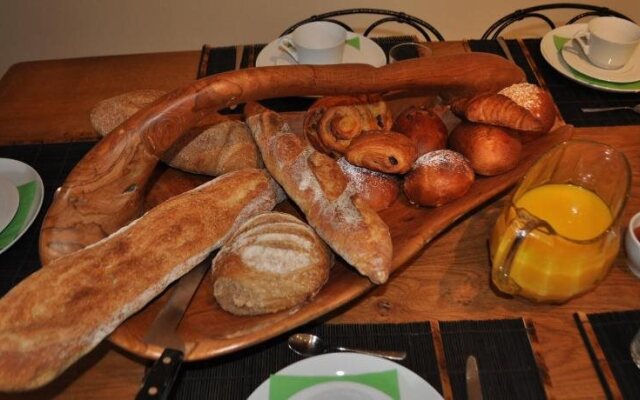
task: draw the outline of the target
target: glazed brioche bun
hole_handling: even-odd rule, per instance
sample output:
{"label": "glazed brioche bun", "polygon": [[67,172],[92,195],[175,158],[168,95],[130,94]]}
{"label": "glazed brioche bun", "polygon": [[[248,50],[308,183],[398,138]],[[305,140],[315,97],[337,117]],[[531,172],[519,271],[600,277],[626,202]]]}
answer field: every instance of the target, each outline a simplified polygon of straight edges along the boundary
{"label": "glazed brioche bun", "polygon": [[522,146],[518,137],[507,129],[490,125],[467,122],[462,122],[452,131],[449,137],[449,147],[453,150],[458,152],[468,159],[473,169],[477,174],[485,176],[492,176],[504,173],[516,167],[520,159]]}

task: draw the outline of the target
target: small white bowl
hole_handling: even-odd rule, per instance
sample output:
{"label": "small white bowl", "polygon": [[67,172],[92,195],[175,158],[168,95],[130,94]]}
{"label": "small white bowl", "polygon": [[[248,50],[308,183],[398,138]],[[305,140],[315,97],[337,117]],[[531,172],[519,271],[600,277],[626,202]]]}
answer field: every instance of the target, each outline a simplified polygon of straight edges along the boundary
{"label": "small white bowl", "polygon": [[625,247],[627,258],[627,263],[630,269],[636,276],[640,277],[640,241],[633,231],[640,226],[640,212],[632,217],[626,230],[625,241]]}

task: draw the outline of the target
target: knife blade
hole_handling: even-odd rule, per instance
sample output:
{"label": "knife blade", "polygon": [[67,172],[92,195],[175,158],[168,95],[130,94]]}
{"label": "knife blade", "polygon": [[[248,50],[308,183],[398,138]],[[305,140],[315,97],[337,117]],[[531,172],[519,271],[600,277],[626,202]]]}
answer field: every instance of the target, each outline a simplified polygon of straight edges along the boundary
{"label": "knife blade", "polygon": [[515,63],[513,56],[505,40],[500,36],[497,36],[497,41],[508,60]]}
{"label": "knife blade", "polygon": [[177,333],[177,328],[209,265],[208,257],[180,279],[174,288],[169,299],[153,321],[144,339],[146,343],[160,346],[164,349],[162,354],[145,375],[142,385],[135,400],[164,399],[168,398],[183,361],[185,348],[184,342]]}
{"label": "knife blade", "polygon": [[483,398],[477,361],[474,355],[469,355],[466,361],[466,366],[465,373],[467,394],[468,400],[482,400]]}

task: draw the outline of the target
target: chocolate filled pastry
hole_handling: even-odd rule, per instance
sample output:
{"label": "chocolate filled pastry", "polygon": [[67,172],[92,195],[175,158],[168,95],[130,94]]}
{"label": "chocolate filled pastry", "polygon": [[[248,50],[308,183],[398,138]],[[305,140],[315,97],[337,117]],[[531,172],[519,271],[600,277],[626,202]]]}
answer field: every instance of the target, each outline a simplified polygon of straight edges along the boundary
{"label": "chocolate filled pastry", "polygon": [[362,95],[356,96],[344,95],[342,96],[330,96],[321,98],[308,109],[304,121],[304,131],[310,143],[319,151],[329,154],[344,154],[352,139],[360,135],[363,131],[372,130],[389,130],[393,122],[392,114],[385,101],[378,95]]}
{"label": "chocolate filled pastry", "polygon": [[240,226],[218,253],[211,264],[214,284],[213,294],[220,307],[235,315],[256,315],[275,312],[291,308],[302,304],[315,296],[328,279],[330,269],[333,264],[333,254],[312,228],[292,215],[276,212],[268,212],[253,217]]}
{"label": "chocolate filled pastry", "polygon": [[445,125],[439,116],[435,113],[431,111],[417,108],[418,107],[410,107],[402,112],[395,120],[391,130],[401,133],[412,139],[416,144],[418,153],[418,157],[428,152],[445,148],[447,139],[448,131]]}
{"label": "chocolate filled pastry", "polygon": [[497,175],[508,171],[516,167],[520,159],[522,145],[519,139],[507,129],[490,125],[462,122],[451,133],[449,137],[449,145],[451,149],[459,152],[467,158],[475,172],[481,175],[488,176]]}
{"label": "chocolate filled pastry", "polygon": [[494,94],[482,94],[469,99],[458,101],[452,104],[452,111],[470,121],[484,123],[514,129],[520,132],[526,137],[530,139],[549,132],[555,122],[556,110],[550,95],[543,89],[536,85],[527,83],[518,83],[507,87]]}
{"label": "chocolate filled pastry", "polygon": [[395,174],[402,174],[408,172],[415,161],[417,157],[417,147],[413,140],[406,136],[397,132],[376,130],[363,133],[352,141],[345,154],[347,160],[352,164],[362,167],[381,172]]}
{"label": "chocolate filled pastry", "polygon": [[379,172],[356,166],[350,163],[344,158],[340,158],[337,163],[349,181],[348,185],[350,190],[356,194],[375,211],[379,211],[388,207],[393,203],[399,194],[400,190],[400,181],[396,176]]}

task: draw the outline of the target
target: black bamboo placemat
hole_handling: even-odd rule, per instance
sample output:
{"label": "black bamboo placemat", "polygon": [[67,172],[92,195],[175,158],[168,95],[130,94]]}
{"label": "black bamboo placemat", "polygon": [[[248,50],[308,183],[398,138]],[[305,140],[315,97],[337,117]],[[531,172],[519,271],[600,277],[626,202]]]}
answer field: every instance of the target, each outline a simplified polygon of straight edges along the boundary
{"label": "black bamboo placemat", "polygon": [[640,93],[619,93],[607,92],[590,88],[572,81],[558,72],[548,64],[542,55],[540,48],[540,39],[524,39],[524,43],[538,71],[555,101],[566,123],[579,127],[629,125],[640,125],[640,115],[629,110],[597,113],[583,113],[580,108],[619,106],[631,106],[640,103]]}
{"label": "black bamboo placemat", "polygon": [[477,360],[484,399],[547,399],[532,350],[526,325],[522,319],[508,319],[503,320],[439,322],[439,327],[447,365],[447,369],[455,399],[466,399],[465,374],[466,358],[473,354]]}
{"label": "black bamboo placemat", "polygon": [[[615,398],[614,393],[620,393],[624,399],[640,399],[640,371],[631,358],[629,350],[630,343],[634,335],[640,328],[640,310],[629,311],[587,314],[588,325],[576,314],[575,319],[604,390],[608,398]],[[600,350],[606,358],[606,365],[601,365],[595,352]],[[610,371],[613,376],[617,388],[606,381]],[[589,328],[594,332],[596,343],[588,333]]]}
{"label": "black bamboo placemat", "polygon": [[54,192],[64,181],[70,171],[84,155],[96,142],[76,142],[74,143],[25,145],[0,146],[0,157],[19,160],[31,166],[36,170],[43,180],[45,193],[41,210],[31,226],[24,235],[0,256],[0,297],[7,293],[11,288],[40,267],[38,248],[38,237],[44,216],[52,201]]}
{"label": "black bamboo placemat", "polygon": [[[517,40],[505,40],[514,61],[525,73],[528,83],[539,84],[534,72]],[[496,40],[469,40],[468,43],[470,49],[474,52],[483,52],[495,54],[507,58],[507,56]]]}
{"label": "black bamboo placemat", "polygon": [[[270,375],[302,358],[287,348],[286,335],[231,355],[202,362],[187,364],[180,376],[172,398],[181,400],[203,398],[233,400],[245,399],[264,381],[268,379]],[[439,371],[429,323],[411,323],[407,324],[326,324],[300,328],[295,332],[313,332],[335,345],[385,350],[406,350],[409,356],[401,364],[418,374],[442,394]]]}
{"label": "black bamboo placemat", "polygon": [[[240,68],[246,68],[255,66],[255,61],[259,53],[267,44],[253,44],[236,46],[214,47],[204,45],[201,52],[197,78],[201,78],[223,72],[234,70],[236,61],[236,55],[242,52]],[[317,98],[311,97],[285,97],[260,101],[264,106],[278,112],[297,111],[303,111],[309,108]],[[372,38],[383,50],[387,56],[391,47],[397,44],[416,40],[415,36],[393,36],[391,37],[384,37]],[[233,113],[238,113],[242,111],[242,105],[232,110],[227,109],[219,111],[224,114]]]}

